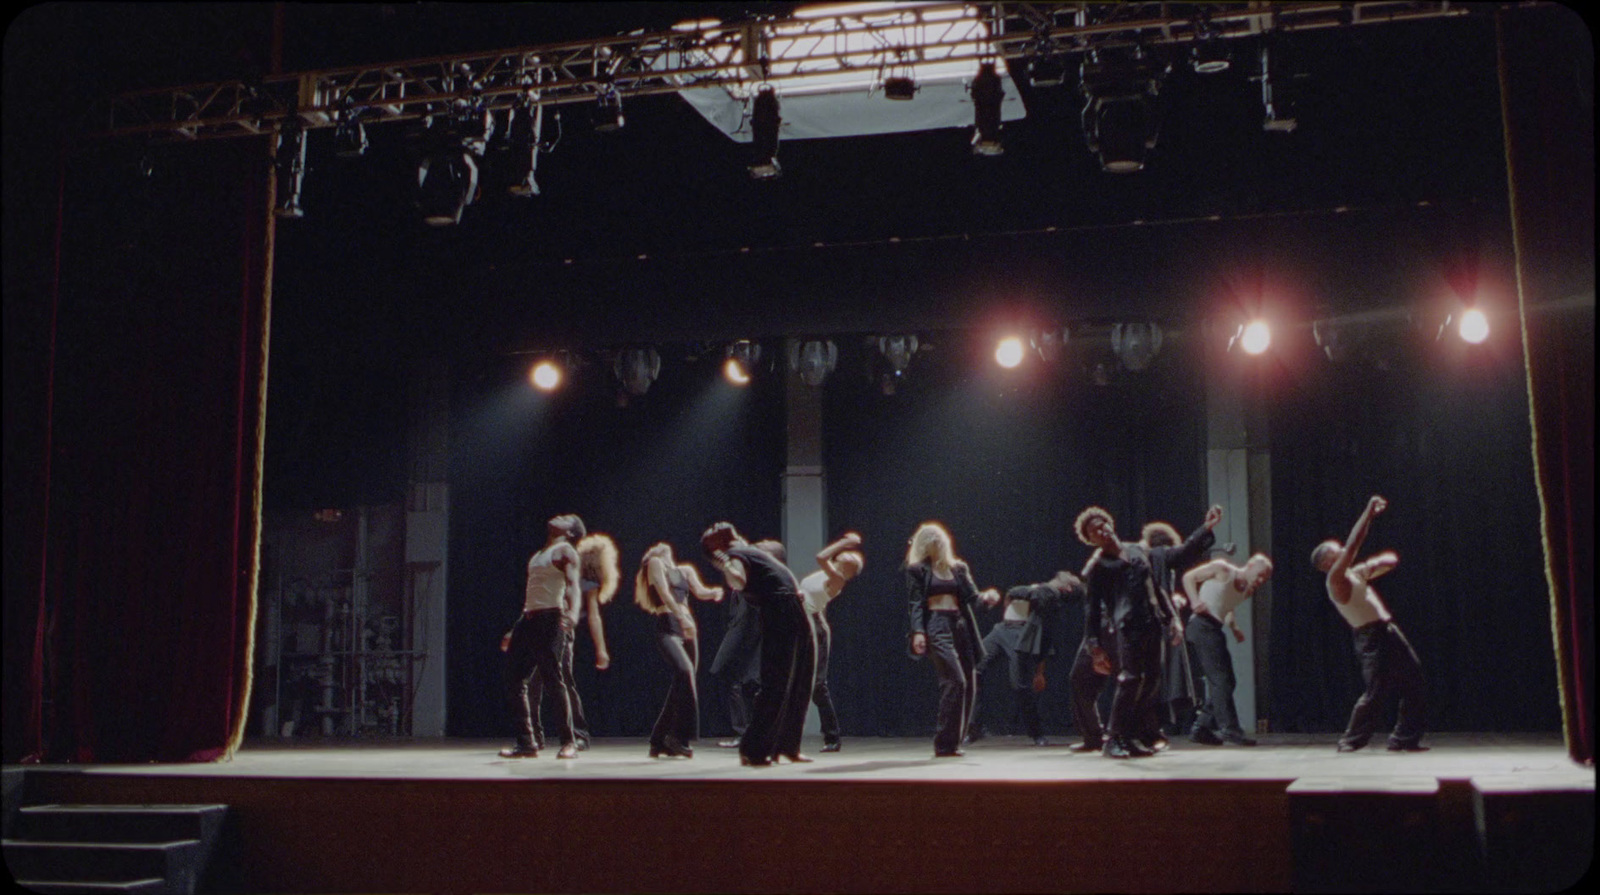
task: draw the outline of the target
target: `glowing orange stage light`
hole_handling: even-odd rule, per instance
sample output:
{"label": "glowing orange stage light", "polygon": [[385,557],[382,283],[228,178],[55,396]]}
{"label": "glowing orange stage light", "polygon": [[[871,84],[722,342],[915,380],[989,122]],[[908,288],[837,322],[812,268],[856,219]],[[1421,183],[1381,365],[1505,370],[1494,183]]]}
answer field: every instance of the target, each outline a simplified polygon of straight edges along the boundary
{"label": "glowing orange stage light", "polygon": [[734,384],[742,386],[750,383],[750,377],[740,362],[734,358],[728,358],[724,364],[723,370],[725,378]]}
{"label": "glowing orange stage light", "polygon": [[553,390],[560,385],[563,377],[560,367],[552,361],[544,360],[535,365],[530,375],[531,382],[540,390],[548,392]]}

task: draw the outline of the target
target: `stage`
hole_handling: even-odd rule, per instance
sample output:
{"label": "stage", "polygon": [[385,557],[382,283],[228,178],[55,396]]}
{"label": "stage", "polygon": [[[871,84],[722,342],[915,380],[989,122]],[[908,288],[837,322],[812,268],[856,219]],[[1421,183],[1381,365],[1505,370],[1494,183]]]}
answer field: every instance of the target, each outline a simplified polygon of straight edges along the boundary
{"label": "stage", "polygon": [[[1121,761],[1069,752],[1066,737],[1040,748],[1019,737],[992,737],[967,747],[964,758],[934,760],[929,740],[846,738],[842,752],[822,755],[819,740],[805,744],[813,763],[742,768],[736,752],[702,740],[693,759],[649,759],[642,740],[601,740],[575,760],[498,758],[499,740],[252,742],[218,765],[30,766],[21,798],[25,803],[216,803],[230,805],[225,888],[247,892],[793,891],[1279,891],[1328,887],[1306,877],[1321,848],[1361,847],[1384,873],[1373,885],[1390,890],[1518,890],[1497,878],[1484,818],[1508,792],[1523,800],[1509,816],[1528,817],[1532,799],[1586,792],[1591,831],[1594,772],[1571,763],[1557,734],[1431,734],[1428,753],[1335,752],[1333,735],[1263,735],[1259,747],[1199,746],[1182,739],[1157,757]],[[1384,858],[1386,848],[1398,848],[1418,866]]]}

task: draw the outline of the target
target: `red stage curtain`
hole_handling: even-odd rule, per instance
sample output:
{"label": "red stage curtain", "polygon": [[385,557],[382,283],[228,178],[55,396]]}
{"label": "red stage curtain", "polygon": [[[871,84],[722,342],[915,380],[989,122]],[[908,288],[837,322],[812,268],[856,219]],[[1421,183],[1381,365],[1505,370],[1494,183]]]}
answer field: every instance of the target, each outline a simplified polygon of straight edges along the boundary
{"label": "red stage curtain", "polygon": [[1559,4],[1500,10],[1501,82],[1524,345],[1534,437],[1534,456],[1542,506],[1545,555],[1568,748],[1573,760],[1592,765],[1594,753],[1594,360],[1594,206],[1593,49],[1587,25],[1575,12]]}
{"label": "red stage curtain", "polygon": [[29,684],[29,761],[125,762],[217,760],[237,746],[248,701],[256,581],[266,336],[270,293],[272,176],[265,139],[253,137],[166,148],[152,155],[154,171],[141,174],[128,147],[95,147],[67,158],[64,167],[48,392],[49,432],[41,522],[45,536]]}

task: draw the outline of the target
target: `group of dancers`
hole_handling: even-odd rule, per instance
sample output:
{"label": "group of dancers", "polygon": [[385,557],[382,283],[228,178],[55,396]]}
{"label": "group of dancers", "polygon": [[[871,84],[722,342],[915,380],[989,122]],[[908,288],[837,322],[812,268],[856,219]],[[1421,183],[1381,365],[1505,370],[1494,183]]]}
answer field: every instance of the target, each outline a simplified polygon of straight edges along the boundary
{"label": "group of dancers", "polygon": [[[1082,600],[1086,624],[1069,673],[1072,715],[1082,739],[1070,751],[1123,759],[1151,756],[1169,748],[1160,706],[1192,695],[1191,654],[1205,686],[1188,727],[1190,740],[1199,744],[1255,746],[1240,725],[1233,697],[1236,681],[1224,627],[1243,641],[1234,613],[1273,573],[1270,557],[1254,554],[1242,566],[1209,556],[1223,509],[1214,506],[1187,539],[1162,521],[1145,525],[1137,542],[1120,540],[1111,514],[1098,506],[1085,509],[1074,522],[1075,535],[1094,552],[1079,574],[1061,570],[1045,583],[979,590],[969,565],[956,556],[949,531],[935,521],[920,525],[910,539],[904,567],[908,589],[908,654],[931,660],[940,686],[932,753],[937,758],[962,756],[962,746],[984,736],[975,718],[982,674],[1003,659],[1016,707],[1034,744],[1044,745],[1037,702],[1048,658],[1056,652],[1046,620],[1073,598]],[[633,581],[635,604],[656,619],[656,641],[672,680],[648,743],[651,758],[691,758],[698,731],[699,638],[692,603],[728,600],[729,626],[710,670],[727,685],[735,736],[718,744],[737,749],[744,766],[811,761],[799,748],[809,705],[820,709],[824,753],[841,750],[839,724],[827,683],[831,636],[826,607],[865,566],[861,536],[849,532],[816,554],[817,569],[800,579],[791,571],[781,542],[747,540],[729,523],[720,521],[703,532],[699,545],[723,583],[710,585],[665,542],[645,550]],[[615,595],[620,577],[616,544],[569,513],[548,520],[546,545],[529,558],[523,612],[503,638],[506,698],[517,724],[516,744],[499,752],[505,758],[536,757],[545,746],[538,710],[544,690],[552,695],[563,760],[589,747],[589,733],[572,671],[576,632],[586,615],[599,669],[609,666],[600,609]],[[1386,744],[1390,751],[1424,751],[1425,691],[1420,663],[1371,581],[1396,567],[1392,550],[1356,562],[1373,520],[1388,504],[1374,495],[1346,539],[1319,543],[1311,558],[1337,611],[1350,625],[1365,688],[1338,743],[1338,752],[1356,751],[1368,744],[1390,699],[1398,699],[1398,721]],[[1004,605],[1001,620],[979,638],[977,608]],[[1112,690],[1109,717],[1102,719],[1099,702],[1106,687]]]}

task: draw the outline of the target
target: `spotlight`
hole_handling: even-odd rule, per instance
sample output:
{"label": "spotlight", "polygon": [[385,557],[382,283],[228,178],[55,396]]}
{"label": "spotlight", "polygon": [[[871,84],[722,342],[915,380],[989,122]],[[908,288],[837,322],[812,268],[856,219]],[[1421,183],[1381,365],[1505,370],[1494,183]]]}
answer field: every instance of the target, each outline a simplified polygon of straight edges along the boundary
{"label": "spotlight", "polygon": [[274,211],[275,216],[284,219],[301,219],[304,213],[300,203],[305,169],[306,143],[304,132],[297,123],[289,123],[279,130],[275,158],[277,177],[280,189]]}
{"label": "spotlight", "polygon": [[885,395],[892,395],[920,346],[916,335],[879,336],[873,341],[887,369],[880,369],[877,375],[878,384]]}
{"label": "spotlight", "polygon": [[1087,101],[1081,115],[1088,148],[1098,156],[1103,170],[1112,173],[1131,173],[1143,170],[1147,150],[1156,146],[1159,125],[1155,101],[1165,69],[1154,62],[1139,46],[1101,48],[1090,51],[1080,67],[1081,87]]}
{"label": "spotlight", "polygon": [[1271,345],[1271,332],[1270,327],[1264,320],[1256,319],[1242,325],[1233,337],[1233,341],[1238,343],[1243,351],[1249,355],[1256,356],[1263,354]]}
{"label": "spotlight", "polygon": [[510,153],[516,178],[507,189],[512,196],[529,197],[540,194],[535,178],[537,159],[542,133],[542,108],[524,96],[510,111],[507,132],[507,148]]}
{"label": "spotlight", "polygon": [[1190,60],[1191,67],[1197,74],[1218,74],[1231,68],[1231,55],[1225,43],[1220,39],[1208,36],[1199,40],[1191,49]]}
{"label": "spotlight", "polygon": [[1020,338],[1012,336],[1001,339],[997,346],[995,353],[996,362],[1001,366],[1008,369],[1016,368],[1022,361],[1024,354],[1023,344]]}
{"label": "spotlight", "polygon": [[1067,78],[1068,64],[1066,56],[1059,52],[1060,48],[1047,36],[1041,34],[1028,44],[1027,51],[1027,60],[1025,64],[1025,77],[1031,86],[1039,88],[1060,86]]}
{"label": "spotlight", "polygon": [[914,78],[904,75],[886,77],[883,83],[884,94],[887,99],[898,101],[909,101],[915,98],[918,87]]}
{"label": "spotlight", "polygon": [[1036,331],[1031,338],[1031,345],[1045,363],[1054,363],[1061,357],[1069,337],[1069,330],[1066,326],[1062,328]]}
{"label": "spotlight", "polygon": [[458,224],[465,208],[475,200],[477,192],[478,167],[472,154],[460,148],[442,149],[423,158],[418,167],[418,200],[426,223],[432,226],[444,226]]}
{"label": "spotlight", "polygon": [[974,106],[975,128],[971,149],[976,156],[997,156],[1003,154],[1003,146],[1000,139],[1004,90],[994,62],[984,62],[969,87]]}
{"label": "spotlight", "polygon": [[1225,71],[1231,67],[1231,56],[1226,44],[1219,36],[1209,20],[1209,16],[1203,12],[1194,21],[1193,30],[1196,38],[1190,52],[1190,64],[1194,71],[1201,74],[1215,74]]}
{"label": "spotlight", "polygon": [[803,382],[812,386],[821,386],[837,365],[837,346],[830,340],[810,340],[803,342],[790,342],[789,361],[790,369],[798,373]]}
{"label": "spotlight", "polygon": [[1468,343],[1475,345],[1480,344],[1486,340],[1490,332],[1489,324],[1486,315],[1480,310],[1476,308],[1470,308],[1463,312],[1458,327],[1458,332],[1461,338]]}
{"label": "spotlight", "polygon": [[346,93],[335,129],[334,140],[336,157],[351,158],[363,156],[369,146],[364,126],[360,119],[362,110],[355,107],[351,96]]}
{"label": "spotlight", "polygon": [[782,173],[777,158],[781,120],[779,101],[775,89],[769,85],[762,85],[754,99],[751,117],[753,159],[748,169],[752,179],[771,179],[777,177]]}
{"label": "spotlight", "polygon": [[623,113],[621,96],[614,84],[606,84],[601,87],[594,112],[594,129],[601,133],[612,133],[622,129],[625,122]]}
{"label": "spotlight", "polygon": [[1162,331],[1158,325],[1146,322],[1116,323],[1112,329],[1111,338],[1113,351],[1124,368],[1131,371],[1142,371],[1158,353],[1162,342]]}
{"label": "spotlight", "polygon": [[746,340],[740,340],[728,346],[723,367],[724,376],[732,383],[742,386],[751,382],[751,374],[760,357],[761,349],[759,344]]}
{"label": "spotlight", "polygon": [[643,396],[658,377],[661,363],[659,353],[652,347],[645,346],[625,349],[618,353],[613,365],[613,371],[620,383],[626,395]]}
{"label": "spotlight", "polygon": [[1292,81],[1297,77],[1287,63],[1282,42],[1269,37],[1263,41],[1259,53],[1262,96],[1265,115],[1262,129],[1272,132],[1288,133],[1296,129],[1298,98]]}
{"label": "spotlight", "polygon": [[530,379],[534,386],[545,392],[551,392],[560,386],[564,378],[564,373],[561,365],[554,358],[545,358],[535,364],[530,373]]}

